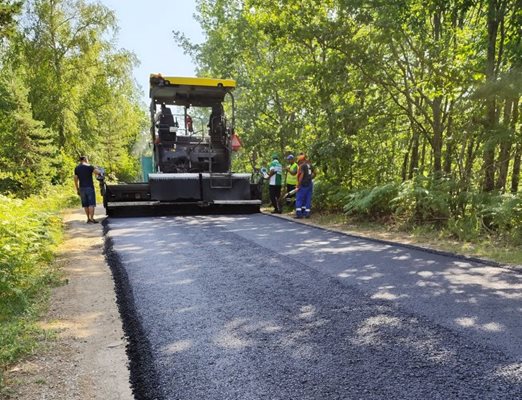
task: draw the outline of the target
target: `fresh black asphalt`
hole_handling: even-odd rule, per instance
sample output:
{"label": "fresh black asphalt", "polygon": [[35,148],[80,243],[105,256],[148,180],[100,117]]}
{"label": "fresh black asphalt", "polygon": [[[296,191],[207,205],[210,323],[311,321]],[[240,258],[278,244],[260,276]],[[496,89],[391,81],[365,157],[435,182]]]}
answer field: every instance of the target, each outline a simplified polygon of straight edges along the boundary
{"label": "fresh black asphalt", "polygon": [[200,216],[109,219],[106,225],[106,254],[114,274],[121,314],[129,340],[131,378],[136,399],[518,399],[522,398],[522,297],[522,275],[517,272],[430,253],[346,236],[258,214],[247,216]]}

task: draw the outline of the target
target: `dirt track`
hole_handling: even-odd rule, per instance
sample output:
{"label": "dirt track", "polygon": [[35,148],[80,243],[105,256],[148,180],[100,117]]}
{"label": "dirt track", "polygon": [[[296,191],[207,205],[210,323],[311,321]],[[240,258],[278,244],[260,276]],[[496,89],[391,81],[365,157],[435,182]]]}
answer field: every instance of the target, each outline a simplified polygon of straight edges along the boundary
{"label": "dirt track", "polygon": [[[42,321],[42,325],[57,332],[57,340],[50,341],[45,351],[12,368],[8,373],[9,392],[2,397],[6,399],[35,400],[52,399],[83,400],[98,399],[125,400],[133,398],[129,384],[129,377],[122,326],[115,300],[114,287],[110,271],[103,256],[103,234],[101,225],[85,225],[83,211],[73,210],[65,215],[66,231],[65,241],[60,248],[58,262],[64,265],[66,284],[53,290],[49,312]],[[96,216],[101,220],[103,210]]]}

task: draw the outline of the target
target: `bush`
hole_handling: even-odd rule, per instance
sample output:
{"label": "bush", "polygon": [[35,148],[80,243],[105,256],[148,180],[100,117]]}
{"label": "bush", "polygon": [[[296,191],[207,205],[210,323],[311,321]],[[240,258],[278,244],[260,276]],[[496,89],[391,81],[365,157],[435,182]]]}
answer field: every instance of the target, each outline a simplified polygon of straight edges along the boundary
{"label": "bush", "polygon": [[515,244],[522,244],[522,197],[520,194],[516,195],[510,194],[491,194],[487,195],[481,195],[482,199],[478,213],[478,215],[483,222],[482,228],[490,233],[492,232],[509,241]]}
{"label": "bush", "polygon": [[[522,195],[490,193],[461,192],[451,179],[435,179],[419,176],[412,180],[406,181],[398,185],[392,183],[350,193],[344,197],[346,201],[344,207],[345,214],[370,220],[382,219],[386,217],[394,217],[394,220],[401,220],[411,226],[429,224],[443,230],[458,240],[473,241],[481,237],[491,236],[512,245],[522,245]],[[333,190],[328,187],[319,192],[318,196],[325,204],[323,208],[335,203],[332,193],[343,193],[341,189]]]}
{"label": "bush", "polygon": [[352,193],[348,197],[348,201],[344,206],[344,210],[346,214],[356,216],[362,216],[367,217],[373,220],[393,215],[394,207],[391,201],[397,196],[398,190],[398,186],[392,182],[384,185]]}
{"label": "bush", "polygon": [[422,176],[418,176],[411,180],[405,181],[399,187],[396,195],[391,202],[395,210],[396,215],[401,218],[412,223],[423,223],[427,222],[431,223],[435,222],[438,224],[445,223],[448,219],[450,215],[450,207],[452,188],[452,182],[448,180],[436,180]]}
{"label": "bush", "polygon": [[470,213],[469,215],[461,216],[456,216],[451,218],[447,221],[446,230],[449,235],[450,236],[459,240],[460,241],[472,241],[477,240],[481,233],[481,221],[477,214]]}
{"label": "bush", "polygon": [[47,270],[46,265],[52,260],[54,245],[56,244],[61,227],[61,220],[55,213],[58,200],[54,198],[33,197],[26,200],[13,199],[0,195],[0,273],[2,277],[0,281],[0,318],[17,313],[24,309],[40,285],[47,277]]}
{"label": "bush", "polygon": [[325,211],[342,211],[350,192],[336,184],[321,180],[314,181],[313,205],[314,209]]}
{"label": "bush", "polygon": [[62,223],[57,213],[63,206],[71,203],[70,191],[59,188],[52,188],[42,195],[30,197],[24,200],[16,199],[0,195],[0,357],[0,387],[1,385],[1,370],[22,354],[33,349],[35,327],[31,324],[37,313],[37,306],[51,284],[57,281],[57,274],[52,264],[55,247],[61,239]]}

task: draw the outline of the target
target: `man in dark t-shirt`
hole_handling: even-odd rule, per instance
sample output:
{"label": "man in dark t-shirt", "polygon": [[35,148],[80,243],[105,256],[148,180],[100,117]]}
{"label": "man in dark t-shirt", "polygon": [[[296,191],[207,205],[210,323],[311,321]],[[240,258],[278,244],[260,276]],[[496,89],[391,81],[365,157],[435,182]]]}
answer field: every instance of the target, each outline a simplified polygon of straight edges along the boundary
{"label": "man in dark t-shirt", "polygon": [[313,191],[313,179],[315,176],[314,168],[310,162],[306,157],[304,153],[301,153],[298,157],[298,163],[299,167],[297,176],[298,178],[296,200],[296,218],[309,218],[310,216]]}
{"label": "man in dark t-shirt", "polygon": [[87,223],[99,223],[94,218],[94,212],[96,204],[95,189],[93,179],[93,174],[98,176],[99,172],[94,166],[90,165],[86,156],[81,156],[79,159],[80,163],[76,167],[74,171],[74,181],[77,192],[81,199],[82,207],[84,208],[87,218]]}

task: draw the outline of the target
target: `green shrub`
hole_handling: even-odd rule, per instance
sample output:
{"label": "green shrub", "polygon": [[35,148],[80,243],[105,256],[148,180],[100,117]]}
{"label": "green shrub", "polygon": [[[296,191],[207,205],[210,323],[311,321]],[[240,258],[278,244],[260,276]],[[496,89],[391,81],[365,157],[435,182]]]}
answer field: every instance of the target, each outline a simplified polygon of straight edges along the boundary
{"label": "green shrub", "polygon": [[478,212],[478,216],[483,221],[482,225],[482,229],[494,233],[500,237],[505,239],[514,244],[522,244],[522,197],[520,194],[516,195],[510,194],[490,194],[481,196],[482,200]]}
{"label": "green shrub", "polygon": [[335,195],[342,192],[345,200],[344,210],[346,214],[362,219],[373,220],[393,217],[395,221],[401,221],[411,228],[428,224],[461,241],[472,241],[488,237],[499,239],[507,244],[516,246],[522,244],[522,195],[469,192],[461,192],[452,179],[433,179],[428,177],[418,176],[399,185],[391,183],[346,194],[339,189],[335,190],[328,186],[319,190],[317,196],[323,204],[322,209],[338,205],[338,200],[333,200]]}
{"label": "green shrub", "polygon": [[375,187],[371,189],[362,190],[350,194],[347,199],[348,201],[344,206],[344,210],[346,214],[354,216],[363,216],[373,220],[393,215],[394,209],[392,201],[397,196],[398,190],[398,186],[394,183],[389,183],[384,185]]}
{"label": "green shrub", "polygon": [[30,351],[34,345],[34,334],[38,331],[33,324],[43,296],[47,294],[47,288],[57,281],[57,273],[52,263],[56,246],[61,241],[62,221],[57,212],[65,205],[69,205],[73,198],[69,189],[57,188],[50,188],[45,193],[22,200],[0,195],[0,358],[0,387],[2,369],[21,355]]}
{"label": "green shrub", "polygon": [[450,215],[450,205],[452,189],[452,182],[448,180],[436,180],[422,176],[418,176],[413,179],[403,182],[399,187],[396,195],[391,201],[393,207],[397,216],[412,223],[431,223],[435,222],[439,224],[446,222]]}
{"label": "green shrub", "polygon": [[0,213],[1,217],[0,232],[0,310],[0,318],[13,314],[17,314],[26,307],[34,292],[46,278],[46,265],[52,258],[53,245],[56,241],[56,234],[61,223],[59,218],[49,210],[40,208],[49,200],[31,198],[25,201],[0,196]]}
{"label": "green shrub", "polygon": [[350,192],[336,184],[323,180],[316,180],[314,182],[313,205],[314,209],[325,211],[342,211]]}

